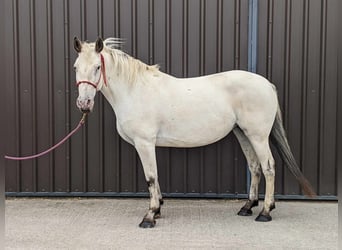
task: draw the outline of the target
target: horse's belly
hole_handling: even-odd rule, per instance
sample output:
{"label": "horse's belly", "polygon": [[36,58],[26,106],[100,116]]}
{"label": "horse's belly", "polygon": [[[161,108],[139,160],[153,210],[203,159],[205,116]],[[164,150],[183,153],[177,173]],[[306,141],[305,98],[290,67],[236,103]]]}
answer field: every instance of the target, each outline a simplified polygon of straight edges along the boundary
{"label": "horse's belly", "polygon": [[165,136],[161,137],[157,137],[156,146],[163,147],[182,147],[186,148],[204,146],[213,143],[223,138],[225,136],[211,139],[213,140],[191,140],[180,138],[163,137]]}
{"label": "horse's belly", "polygon": [[232,129],[235,123],[233,122],[225,121],[221,123],[209,124],[211,123],[203,124],[200,123],[196,124],[187,124],[187,126],[183,126],[179,124],[174,126],[172,123],[166,126],[162,127],[159,133],[157,134],[156,143],[157,146],[170,147],[195,147],[207,145],[215,142],[221,139],[227,135]]}

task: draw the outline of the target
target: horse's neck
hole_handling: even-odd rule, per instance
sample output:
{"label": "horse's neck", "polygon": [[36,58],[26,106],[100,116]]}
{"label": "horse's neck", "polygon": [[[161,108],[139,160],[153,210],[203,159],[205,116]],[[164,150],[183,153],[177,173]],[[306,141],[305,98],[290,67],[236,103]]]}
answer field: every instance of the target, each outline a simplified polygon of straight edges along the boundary
{"label": "horse's neck", "polygon": [[102,94],[104,95],[107,100],[112,106],[114,109],[118,104],[118,102],[122,102],[123,99],[127,98],[127,97],[129,93],[129,89],[127,88],[127,84],[119,81],[116,81],[116,79],[110,78],[110,79],[107,86],[103,86],[101,90]]}
{"label": "horse's neck", "polygon": [[111,52],[104,52],[103,55],[105,59],[106,74],[107,84],[107,85],[102,84],[101,91],[102,93],[110,104],[113,106],[113,105],[118,97],[120,96],[121,88],[118,88],[117,84],[121,84],[118,80],[116,74],[113,62],[113,59],[110,53]]}
{"label": "horse's neck", "polygon": [[[107,75],[108,85],[102,87],[101,91],[105,97],[115,110],[115,107],[124,103],[130,103],[126,101],[130,98],[134,98],[134,93],[138,92],[140,96],[144,90],[147,92],[151,89],[153,89],[153,85],[158,85],[162,83],[160,82],[165,82],[165,80],[173,77],[165,73],[158,71],[159,76],[158,80],[154,81],[152,80],[147,83],[141,80],[145,78],[140,78],[139,76],[134,79],[137,82],[132,82],[129,75],[126,76],[118,75],[118,70],[116,70],[114,64],[108,64],[107,69]],[[113,60],[109,54],[106,54],[106,58],[107,62],[111,62]],[[127,79],[124,78],[127,77]]]}

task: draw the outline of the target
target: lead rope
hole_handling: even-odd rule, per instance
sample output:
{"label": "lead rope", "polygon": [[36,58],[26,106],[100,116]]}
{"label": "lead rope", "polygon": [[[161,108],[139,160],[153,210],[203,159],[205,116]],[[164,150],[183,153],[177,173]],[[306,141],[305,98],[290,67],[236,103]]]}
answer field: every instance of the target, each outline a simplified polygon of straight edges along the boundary
{"label": "lead rope", "polygon": [[61,145],[70,138],[73,134],[77,132],[85,122],[87,114],[88,113],[83,113],[83,115],[80,121],[75,129],[74,129],[66,136],[59,142],[50,148],[40,153],[33,155],[28,156],[20,157],[9,156],[5,155],[5,159],[14,160],[25,160],[37,158],[46,154],[50,152],[55,149]]}

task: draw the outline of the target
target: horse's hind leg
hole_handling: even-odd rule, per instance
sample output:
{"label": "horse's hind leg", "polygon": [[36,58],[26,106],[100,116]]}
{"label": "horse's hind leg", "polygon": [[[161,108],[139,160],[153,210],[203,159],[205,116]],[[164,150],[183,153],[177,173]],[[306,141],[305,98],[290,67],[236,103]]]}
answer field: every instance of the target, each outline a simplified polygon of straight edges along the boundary
{"label": "horse's hind leg", "polygon": [[274,195],[275,166],[275,162],[270,149],[268,140],[268,136],[248,136],[249,139],[253,147],[261,165],[263,173],[265,177],[266,185],[266,190],[263,210],[260,213],[256,219],[256,221],[260,221],[264,222],[273,220],[269,212],[275,208]]}
{"label": "horse's hind leg", "polygon": [[145,228],[150,228],[155,226],[155,218],[160,216],[160,205],[162,202],[162,200],[158,181],[157,168],[155,149],[155,144],[144,140],[144,141],[137,140],[134,144],[142,163],[146,180],[147,182],[150,195],[150,204],[149,209],[147,213],[144,217],[142,222],[139,225],[140,227]]}
{"label": "horse's hind leg", "polygon": [[161,192],[158,180],[157,182],[155,182],[156,187],[155,187],[157,192],[160,206],[159,207],[155,213],[154,217],[155,219],[159,219],[161,216],[161,207],[164,203]]}
{"label": "horse's hind leg", "polygon": [[233,131],[237,138],[239,142],[243,152],[247,160],[248,165],[251,173],[251,182],[249,194],[249,198],[245,205],[242,207],[238,213],[238,215],[243,216],[248,216],[252,215],[252,208],[258,205],[258,188],[260,180],[261,170],[259,161],[253,148],[249,140],[240,128],[236,127]]}

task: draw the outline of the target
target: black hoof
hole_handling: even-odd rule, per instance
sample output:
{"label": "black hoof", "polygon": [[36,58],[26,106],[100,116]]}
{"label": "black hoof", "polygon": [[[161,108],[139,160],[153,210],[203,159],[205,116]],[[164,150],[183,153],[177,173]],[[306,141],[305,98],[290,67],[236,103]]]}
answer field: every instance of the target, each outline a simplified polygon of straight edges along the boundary
{"label": "black hoof", "polygon": [[251,209],[247,209],[243,207],[243,209],[242,207],[238,213],[239,216],[251,216],[252,214],[252,210]]}
{"label": "black hoof", "polygon": [[156,223],[155,220],[151,220],[144,218],[143,220],[139,225],[139,227],[144,228],[152,228],[154,227]]}
{"label": "black hoof", "polygon": [[253,213],[251,209],[252,208],[258,206],[258,200],[248,200],[244,206],[245,207],[242,207],[238,213],[239,216],[251,216]]}
{"label": "black hoof", "polygon": [[262,222],[267,222],[272,221],[272,217],[269,215],[259,214],[255,220],[255,221]]}

